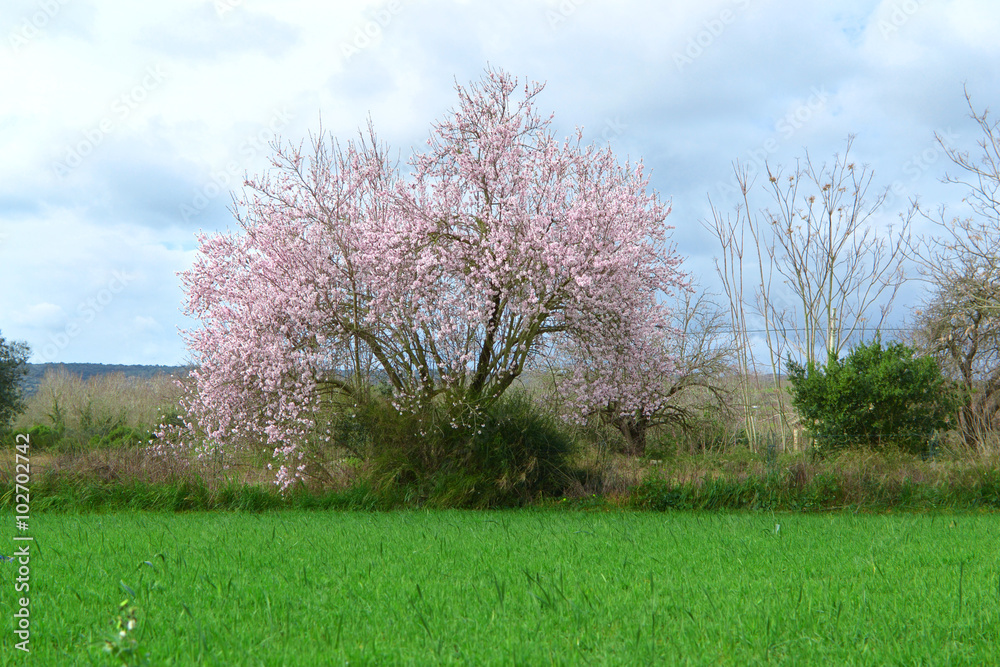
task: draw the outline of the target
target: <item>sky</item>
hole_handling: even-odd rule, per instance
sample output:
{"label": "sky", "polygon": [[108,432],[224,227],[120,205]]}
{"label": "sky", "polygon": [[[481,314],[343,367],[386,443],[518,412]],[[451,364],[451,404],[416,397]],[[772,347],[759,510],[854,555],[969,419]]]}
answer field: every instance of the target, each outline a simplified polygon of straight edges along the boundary
{"label": "sky", "polygon": [[[935,133],[957,149],[975,152],[979,129],[970,118],[964,90],[978,110],[1000,106],[1000,4],[994,0],[844,0],[830,3],[793,0],[504,0],[416,0],[311,2],[295,0],[172,0],[147,4],[121,0],[4,0],[0,27],[0,243],[0,336],[29,343],[33,361],[180,365],[191,360],[180,331],[199,325],[185,316],[179,276],[197,257],[197,232],[225,232],[234,227],[231,192],[240,192],[245,175],[264,172],[273,140],[298,144],[320,129],[347,140],[370,118],[379,134],[404,160],[457,101],[454,86],[478,80],[489,66],[547,86],[537,101],[562,138],[582,127],[585,142],[609,143],[621,159],[642,160],[652,171],[651,186],[671,204],[672,239],[700,289],[719,291],[713,261],[719,246],[703,224],[710,217],[709,198],[722,209],[729,204],[735,159],[760,173],[764,164],[791,166],[807,153],[816,163],[832,160],[853,134],[852,160],[874,170],[873,187],[891,188],[880,215],[893,220],[914,196],[927,208],[961,209],[963,191],[940,181],[951,169]],[[918,305],[923,290],[911,284],[900,294],[894,313],[898,319]]]}

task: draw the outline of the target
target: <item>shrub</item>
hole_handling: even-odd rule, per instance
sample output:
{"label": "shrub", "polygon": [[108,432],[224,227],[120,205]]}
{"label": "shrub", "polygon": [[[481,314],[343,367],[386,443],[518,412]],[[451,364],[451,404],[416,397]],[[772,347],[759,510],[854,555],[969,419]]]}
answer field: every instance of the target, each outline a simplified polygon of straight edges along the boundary
{"label": "shrub", "polygon": [[104,435],[96,435],[91,438],[89,443],[92,448],[113,448],[136,447],[142,446],[146,444],[150,441],[152,436],[150,432],[137,429],[122,425],[117,425]]}
{"label": "shrub", "polygon": [[63,437],[63,431],[59,429],[55,429],[45,425],[37,425],[30,428],[26,433],[32,448],[37,451],[57,449]]}
{"label": "shrub", "polygon": [[420,414],[400,414],[384,409],[370,409],[362,413],[375,419],[367,425],[373,455],[371,473],[373,483],[382,493],[396,493],[411,501],[451,507],[488,507],[522,505],[539,496],[561,494],[568,480],[568,458],[574,445],[556,419],[540,410],[525,393],[514,390],[482,413],[467,408],[462,414],[437,407]]}
{"label": "shrub", "polygon": [[858,345],[843,361],[831,355],[824,370],[810,364],[806,368],[789,359],[788,370],[792,386],[793,404],[815,437],[820,451],[845,447],[864,446],[883,448],[891,445],[912,453],[927,452],[935,431],[946,428],[955,409],[954,393],[933,358],[916,356],[911,348],[894,342],[883,349],[880,339],[867,344]]}

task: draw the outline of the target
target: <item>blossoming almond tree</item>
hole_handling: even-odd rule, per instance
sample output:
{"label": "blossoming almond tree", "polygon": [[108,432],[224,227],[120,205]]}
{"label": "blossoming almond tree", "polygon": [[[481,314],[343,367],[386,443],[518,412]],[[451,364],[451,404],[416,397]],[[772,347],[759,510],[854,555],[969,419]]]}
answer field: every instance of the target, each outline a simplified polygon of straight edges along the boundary
{"label": "blossoming almond tree", "polygon": [[617,430],[622,437],[625,453],[633,456],[646,454],[647,434],[655,427],[673,425],[688,430],[699,413],[709,408],[728,412],[731,400],[724,376],[733,365],[736,350],[721,307],[706,293],[689,285],[676,285],[676,298],[669,301],[669,310],[665,324],[652,317],[638,320],[645,329],[629,337],[618,336],[618,346],[601,354],[571,339],[560,377],[552,388],[558,401],[570,407],[570,413],[578,424],[594,417]]}
{"label": "blossoming almond tree", "polygon": [[343,146],[316,136],[308,154],[295,147],[277,149],[270,176],[247,181],[247,195],[237,205],[238,232],[201,237],[200,258],[182,277],[188,300],[187,312],[205,325],[186,334],[199,367],[193,374],[196,390],[188,398],[189,427],[199,429],[209,448],[264,435],[283,464],[277,480],[284,488],[303,472],[301,443],[308,437],[325,437],[317,416],[332,394],[363,395],[375,374],[389,381],[399,408],[418,409],[431,403],[480,409],[492,404],[533,361],[562,341],[587,354],[585,363],[609,373],[588,374],[580,403],[618,401],[629,410],[644,400],[633,376],[669,370],[669,362],[650,341],[659,336],[666,316],[657,296],[683,283],[678,259],[666,241],[668,209],[649,188],[643,165],[619,164],[610,149],[583,145],[579,129],[573,140],[556,141],[550,122],[534,109],[541,84],[523,85],[502,71],[490,71],[468,88],[457,86],[459,106],[434,126],[425,151],[414,153],[404,174],[389,160],[373,129]]}

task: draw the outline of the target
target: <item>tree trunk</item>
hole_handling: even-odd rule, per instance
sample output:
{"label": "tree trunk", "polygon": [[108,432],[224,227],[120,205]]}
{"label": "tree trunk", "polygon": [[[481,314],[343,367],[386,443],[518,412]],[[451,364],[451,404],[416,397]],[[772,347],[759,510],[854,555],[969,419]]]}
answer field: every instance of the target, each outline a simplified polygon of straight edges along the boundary
{"label": "tree trunk", "polygon": [[645,454],[646,448],[646,433],[648,425],[648,420],[641,418],[637,419],[631,415],[626,417],[622,417],[617,420],[619,429],[625,439],[626,445],[626,454],[630,456],[641,456]]}

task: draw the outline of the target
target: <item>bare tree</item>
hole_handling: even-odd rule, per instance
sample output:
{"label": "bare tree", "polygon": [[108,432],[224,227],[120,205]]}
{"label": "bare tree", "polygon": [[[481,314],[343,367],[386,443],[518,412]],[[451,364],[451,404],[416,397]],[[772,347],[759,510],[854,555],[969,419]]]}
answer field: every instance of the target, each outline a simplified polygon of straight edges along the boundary
{"label": "bare tree", "polygon": [[[750,205],[749,193],[753,185],[748,168],[738,162],[733,166],[742,198],[735,206],[733,212],[724,214],[709,200],[713,216],[712,223],[705,226],[719,239],[722,252],[715,260],[715,265],[729,303],[730,324],[734,336],[735,352],[738,374],[739,405],[746,435],[752,447],[756,447],[759,437],[757,406],[757,398],[762,394],[758,365],[747,312],[761,318],[773,378],[777,388],[783,340],[774,329],[775,308],[769,307],[773,276],[773,262],[766,261],[767,249],[760,243],[759,234],[761,227]],[[755,264],[757,268],[757,280],[750,279],[750,296],[746,295],[747,273]],[[782,394],[778,390],[778,415],[784,415]]]}
{"label": "bare tree", "polygon": [[988,278],[971,267],[961,267],[967,270],[949,275],[942,271],[933,278],[933,295],[915,315],[915,343],[917,348],[936,356],[943,370],[961,386],[963,399],[958,416],[960,429],[966,444],[972,447],[983,444],[984,438],[1000,426],[1000,318],[998,314],[997,294],[998,282],[995,277]]}
{"label": "bare tree", "polygon": [[[837,356],[848,343],[882,327],[904,278],[903,264],[912,214],[906,214],[897,228],[881,229],[875,218],[885,201],[886,193],[869,194],[874,173],[866,166],[859,166],[848,160],[854,137],[848,137],[844,153],[817,167],[807,154],[787,176],[780,167],[766,166],[767,183],[762,186],[771,196],[770,207],[751,204],[753,185],[746,168],[737,163],[734,167],[742,198],[735,206],[736,216],[725,216],[712,204],[714,224],[708,227],[720,241],[723,256],[715,262],[731,302],[732,323],[741,346],[752,347],[741,352],[742,373],[756,373],[747,310],[758,324],[767,349],[780,415],[786,418],[784,392],[780,384],[780,361],[793,350],[809,365],[816,364],[818,351]],[[744,261],[749,253],[758,266],[748,290],[745,286]],[[751,443],[756,436],[750,405],[744,409]],[[747,399],[751,393],[747,379],[742,390]]]}
{"label": "bare tree", "polygon": [[1000,123],[990,120],[988,108],[977,113],[967,90],[965,96],[971,117],[980,128],[979,154],[975,157],[950,145],[938,134],[936,140],[951,162],[961,170],[958,176],[945,175],[944,182],[963,186],[967,190],[963,201],[973,212],[968,218],[949,216],[943,206],[933,215],[923,215],[938,227],[938,234],[919,238],[912,246],[914,258],[920,263],[922,276],[931,286],[931,296],[916,317],[918,345],[935,355],[964,391],[964,401],[959,413],[959,423],[967,444],[983,446],[983,436],[1000,427],[1000,199]]}
{"label": "bare tree", "polygon": [[904,278],[903,263],[912,214],[905,215],[898,229],[880,229],[873,219],[887,197],[885,190],[869,198],[873,172],[866,166],[858,166],[848,159],[853,140],[851,136],[842,155],[835,155],[832,163],[816,168],[808,154],[791,175],[784,176],[780,169],[768,170],[768,180],[776,208],[764,210],[763,215],[772,228],[768,241],[768,254],[798,300],[800,307],[792,320],[795,345],[807,363],[815,363],[817,350],[825,350],[826,355],[838,356],[847,344],[868,332],[881,330]]}

